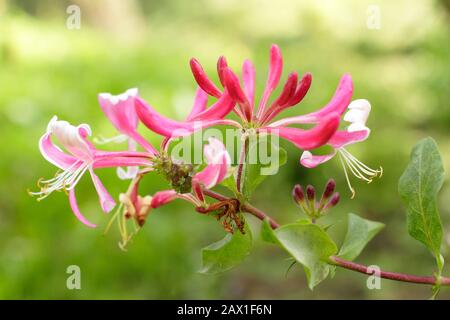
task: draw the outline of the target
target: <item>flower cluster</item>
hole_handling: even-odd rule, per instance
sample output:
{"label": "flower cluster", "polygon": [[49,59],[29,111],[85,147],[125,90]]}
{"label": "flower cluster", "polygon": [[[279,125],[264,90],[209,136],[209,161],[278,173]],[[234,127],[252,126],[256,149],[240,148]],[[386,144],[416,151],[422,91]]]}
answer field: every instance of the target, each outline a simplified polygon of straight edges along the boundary
{"label": "flower cluster", "polygon": [[[56,191],[67,191],[71,208],[78,219],[88,227],[96,227],[79,210],[75,194],[75,187],[85,173],[89,172],[103,211],[110,212],[117,204],[95,173],[100,168],[116,167],[119,178],[132,180],[128,190],[118,196],[119,210],[125,219],[133,219],[139,226],[143,225],[150,211],[177,199],[183,199],[193,204],[199,212],[209,212],[214,206],[207,203],[205,192],[221,183],[233,173],[232,161],[222,141],[212,136],[203,149],[205,165],[194,165],[182,162],[170,156],[169,147],[174,139],[188,136],[199,130],[214,126],[230,126],[245,134],[276,135],[290,142],[303,151],[299,161],[302,166],[312,168],[331,159],[336,153],[340,157],[350,189],[354,192],[348,176],[348,170],[358,178],[369,181],[382,171],[371,169],[348,152],[344,147],[366,139],[370,132],[366,124],[371,107],[368,100],[352,100],[353,84],[349,74],[343,75],[332,98],[326,105],[311,113],[274,120],[281,112],[300,103],[307,93],[311,85],[312,77],[309,72],[300,77],[295,71],[289,74],[280,94],[276,97],[271,97],[278,86],[282,75],[283,61],[279,46],[273,45],[270,51],[270,63],[266,84],[259,103],[255,103],[255,68],[249,60],[244,61],[242,68],[242,82],[223,56],[217,61],[217,70],[220,81],[220,88],[207,76],[199,62],[193,58],[190,62],[191,69],[198,86],[191,111],[185,120],[179,121],[168,118],[158,112],[138,94],[138,89],[130,89],[121,94],[99,93],[98,99],[101,109],[120,135],[107,141],[127,141],[129,149],[122,151],[106,151],[98,149],[90,140],[91,128],[86,124],[74,126],[53,116],[38,144],[44,158],[61,170],[53,178],[39,181],[40,191],[31,193],[41,199]],[[150,172],[163,175],[168,181],[170,188],[143,195],[139,194],[139,181]],[[161,148],[156,148],[137,131],[140,123],[162,138]],[[330,193],[331,201],[326,197],[309,209],[313,215],[319,214],[337,200]],[[334,152],[324,155],[313,154],[312,150],[325,145],[331,146]],[[296,187],[294,194],[299,203],[305,205],[303,191]],[[228,204],[226,212],[239,212],[238,201],[232,205]],[[236,113],[238,120],[227,118],[230,113]],[[236,184],[240,183],[242,177],[235,177]],[[235,223],[240,226],[238,218],[233,218]],[[340,129],[343,122],[350,124]],[[229,230],[231,223],[224,223]],[[215,100],[211,105],[207,102],[211,99]]]}

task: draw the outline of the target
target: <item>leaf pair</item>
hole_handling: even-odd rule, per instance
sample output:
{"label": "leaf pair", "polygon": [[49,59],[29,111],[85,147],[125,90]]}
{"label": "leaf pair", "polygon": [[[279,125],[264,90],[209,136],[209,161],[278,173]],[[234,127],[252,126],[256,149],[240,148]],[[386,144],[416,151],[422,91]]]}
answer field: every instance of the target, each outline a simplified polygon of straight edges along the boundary
{"label": "leaf pair", "polygon": [[262,236],[263,240],[279,245],[286,251],[299,263],[304,267],[309,287],[312,289],[327,277],[333,269],[332,263],[329,258],[336,254],[344,259],[353,260],[358,256],[367,244],[384,226],[383,224],[364,219],[354,214],[349,214],[347,235],[339,252],[336,245],[324,229],[318,225],[303,221],[282,226],[273,231],[267,219],[265,220],[262,227]]}

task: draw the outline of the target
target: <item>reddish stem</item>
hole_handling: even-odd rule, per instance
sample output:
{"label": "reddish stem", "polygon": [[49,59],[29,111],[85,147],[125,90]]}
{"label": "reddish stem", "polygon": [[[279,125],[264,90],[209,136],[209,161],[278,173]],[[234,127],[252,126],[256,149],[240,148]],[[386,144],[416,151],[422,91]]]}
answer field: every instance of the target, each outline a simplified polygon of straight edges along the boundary
{"label": "reddish stem", "polygon": [[[439,282],[442,286],[450,286],[450,278],[444,277],[437,278],[433,276],[418,276],[394,272],[380,271],[379,277],[391,280],[411,283],[435,285]],[[369,275],[375,274],[367,266],[349,261],[335,256],[330,256],[330,263],[346,269]],[[241,206],[242,210],[253,215],[262,221],[267,219],[274,230],[281,226],[276,221],[261,210],[247,203]],[[209,190],[205,190],[205,194],[220,201],[228,200],[229,198],[213,191]]]}

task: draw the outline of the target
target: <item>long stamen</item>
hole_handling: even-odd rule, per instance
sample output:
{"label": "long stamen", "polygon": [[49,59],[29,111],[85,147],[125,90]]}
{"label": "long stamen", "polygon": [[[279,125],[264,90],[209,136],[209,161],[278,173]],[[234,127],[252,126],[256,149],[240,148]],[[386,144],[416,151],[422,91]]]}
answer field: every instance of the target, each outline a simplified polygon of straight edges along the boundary
{"label": "long stamen", "polygon": [[341,163],[344,169],[344,171],[348,185],[352,193],[352,199],[355,195],[355,191],[351,185],[348,174],[347,167],[353,175],[358,178],[367,182],[368,183],[372,182],[373,178],[382,176],[383,170],[381,166],[380,169],[376,170],[369,167],[355,157],[349,152],[343,148],[339,148],[338,151]]}
{"label": "long stamen", "polygon": [[38,186],[39,186],[41,190],[37,192],[29,192],[30,195],[35,196],[39,196],[37,200],[39,201],[45,198],[53,192],[62,190],[66,192],[74,188],[86,171],[91,165],[91,163],[82,163],[82,161],[77,161],[62,172],[56,174],[53,178],[45,180],[40,179],[38,182]]}
{"label": "long stamen", "polygon": [[342,157],[341,153],[337,153],[339,154],[339,158],[341,163],[344,170],[345,177],[349,188],[352,193],[351,199],[353,199],[354,198],[356,194],[355,190],[352,186],[347,172],[346,166],[343,160],[343,155]]}
{"label": "long stamen", "polygon": [[364,172],[368,174],[375,174],[375,176],[379,176],[381,178],[383,173],[383,169],[380,165],[380,168],[377,170],[371,168],[366,165],[354,156],[344,148],[341,148],[342,151],[356,164],[357,164],[360,169]]}

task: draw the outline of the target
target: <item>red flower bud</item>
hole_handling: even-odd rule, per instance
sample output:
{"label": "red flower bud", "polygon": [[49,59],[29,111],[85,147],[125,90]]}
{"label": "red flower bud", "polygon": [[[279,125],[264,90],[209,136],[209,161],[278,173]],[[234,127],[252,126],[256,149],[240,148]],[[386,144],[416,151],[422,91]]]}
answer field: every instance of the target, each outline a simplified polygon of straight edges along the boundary
{"label": "red flower bud", "polygon": [[278,99],[277,104],[281,106],[284,106],[292,97],[295,94],[296,90],[298,77],[296,72],[291,72],[293,73],[290,73],[281,93]]}
{"label": "red flower bud", "polygon": [[206,92],[210,95],[219,98],[222,94],[221,92],[215,85],[208,77],[204,71],[200,63],[194,58],[193,57],[190,61],[190,66],[194,77],[198,85]]}
{"label": "red flower bud", "polygon": [[324,199],[328,199],[333,193],[335,189],[336,185],[334,179],[329,179],[327,183],[324,191],[323,196]]}
{"label": "red flower bud", "polygon": [[301,102],[308,91],[311,85],[312,80],[312,76],[310,72],[306,73],[305,73],[298,85],[295,93],[290,99],[287,103],[287,105],[292,106],[297,104]]}
{"label": "red flower bud", "polygon": [[301,186],[302,185],[296,184],[298,185],[295,185],[292,191],[292,195],[295,202],[299,203],[304,201],[305,195],[303,190]]}
{"label": "red flower bud", "polygon": [[217,62],[217,70],[219,77],[221,83],[224,88],[225,86],[224,70],[228,67],[228,65],[226,59],[224,56],[220,56]]}
{"label": "red flower bud", "polygon": [[308,185],[306,189],[307,196],[309,201],[313,201],[315,198],[315,190],[313,186],[312,185]]}

